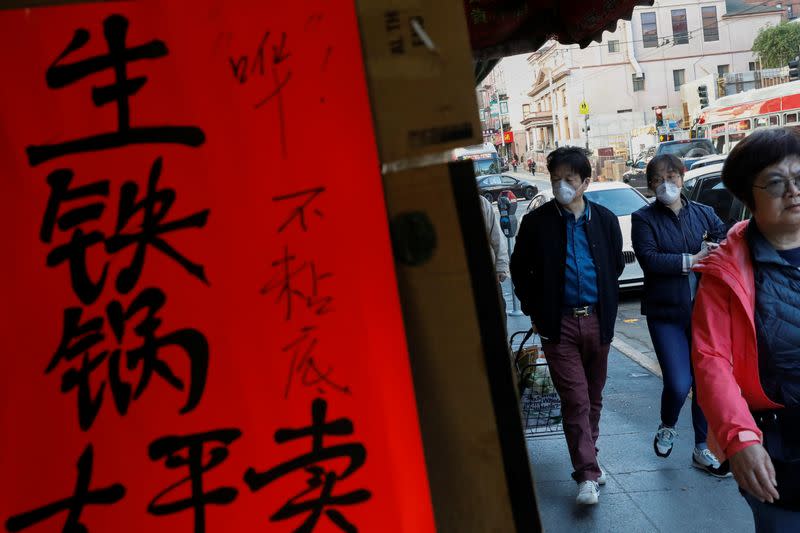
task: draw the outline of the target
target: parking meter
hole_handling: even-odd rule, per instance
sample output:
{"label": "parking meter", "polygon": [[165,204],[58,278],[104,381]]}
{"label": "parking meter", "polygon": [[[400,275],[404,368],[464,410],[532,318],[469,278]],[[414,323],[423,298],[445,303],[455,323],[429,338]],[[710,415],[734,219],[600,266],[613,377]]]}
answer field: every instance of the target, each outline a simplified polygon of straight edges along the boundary
{"label": "parking meter", "polygon": [[499,220],[501,229],[506,237],[510,239],[514,237],[518,229],[518,222],[515,215],[517,206],[516,199],[511,200],[506,196],[502,194],[498,198],[498,208],[500,216]]}
{"label": "parking meter", "polygon": [[500,215],[500,226],[505,236],[509,239],[515,237],[516,233],[518,229],[518,222],[516,216],[512,215]]}
{"label": "parking meter", "polygon": [[503,191],[499,196],[497,201],[498,209],[501,215],[505,214],[512,215],[516,213],[517,206],[516,197],[510,198],[508,193],[510,191]]}

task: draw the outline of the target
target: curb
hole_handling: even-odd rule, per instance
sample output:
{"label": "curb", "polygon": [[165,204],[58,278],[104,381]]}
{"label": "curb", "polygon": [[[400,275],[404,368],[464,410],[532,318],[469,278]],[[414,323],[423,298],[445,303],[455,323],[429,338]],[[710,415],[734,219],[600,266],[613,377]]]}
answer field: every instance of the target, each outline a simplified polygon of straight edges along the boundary
{"label": "curb", "polygon": [[659,364],[646,356],[625,342],[618,339],[613,339],[611,345],[616,349],[642,367],[657,376],[663,378],[662,372]]}

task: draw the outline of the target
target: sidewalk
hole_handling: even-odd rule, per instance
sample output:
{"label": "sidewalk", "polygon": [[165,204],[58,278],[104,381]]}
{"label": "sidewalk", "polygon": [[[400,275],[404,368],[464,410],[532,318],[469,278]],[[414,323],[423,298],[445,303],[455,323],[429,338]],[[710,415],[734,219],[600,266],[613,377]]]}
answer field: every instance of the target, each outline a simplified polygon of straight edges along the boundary
{"label": "sidewalk", "polygon": [[[528,439],[528,448],[534,475],[538,504],[545,531],[558,533],[563,532],[695,532],[718,531],[751,533],[754,529],[751,513],[732,478],[717,479],[691,467],[691,453],[694,443],[691,425],[690,402],[686,403],[677,427],[679,432],[672,455],[667,459],[658,458],[653,451],[653,437],[658,424],[661,387],[660,379],[612,346],[598,443],[600,461],[608,475],[608,483],[600,490],[600,504],[582,509],[575,504],[576,485],[570,476],[572,470],[563,434]],[[508,333],[529,328],[530,324],[528,317],[508,316]],[[509,288],[505,288],[509,311],[511,307]]]}

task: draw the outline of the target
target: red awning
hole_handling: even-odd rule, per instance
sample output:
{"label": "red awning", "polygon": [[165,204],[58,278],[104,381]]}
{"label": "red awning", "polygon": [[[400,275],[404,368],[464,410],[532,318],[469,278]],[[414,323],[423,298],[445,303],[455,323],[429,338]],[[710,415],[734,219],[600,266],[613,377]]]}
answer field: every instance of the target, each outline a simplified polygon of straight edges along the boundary
{"label": "red awning", "polygon": [[630,19],[634,7],[638,5],[652,5],[654,0],[464,0],[465,7],[474,59],[479,63],[476,67],[476,78],[481,79],[492,68],[487,65],[502,57],[535,51],[551,37],[563,44],[578,44],[582,47],[600,39],[603,31],[614,31],[619,19]]}

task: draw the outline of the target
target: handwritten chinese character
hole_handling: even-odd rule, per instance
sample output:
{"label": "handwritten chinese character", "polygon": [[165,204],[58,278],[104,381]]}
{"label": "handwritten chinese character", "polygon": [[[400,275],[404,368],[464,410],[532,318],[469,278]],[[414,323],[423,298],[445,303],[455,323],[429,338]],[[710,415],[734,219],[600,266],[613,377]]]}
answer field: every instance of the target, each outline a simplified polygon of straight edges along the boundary
{"label": "handwritten chinese character", "polygon": [[[206,506],[211,504],[218,505],[226,505],[232,503],[238,495],[238,489],[229,486],[219,487],[209,490],[204,489],[203,474],[219,466],[229,455],[228,447],[242,435],[241,431],[234,428],[227,428],[191,435],[162,437],[151,443],[148,449],[150,459],[154,461],[164,458],[166,467],[171,469],[188,467],[188,476],[171,485],[157,495],[148,505],[148,512],[157,516],[169,515],[191,509],[194,511],[194,533],[204,533],[206,521]],[[187,483],[191,488],[191,496],[163,503],[162,499]],[[215,443],[210,450],[206,445],[210,443]]]}
{"label": "handwritten chinese character", "polygon": [[77,29],[71,42],[47,70],[45,78],[50,89],[61,89],[85,78],[108,70],[114,72],[114,84],[92,88],[92,99],[95,106],[100,107],[114,102],[117,107],[117,126],[116,131],[51,145],[29,146],[26,150],[30,164],[34,166],[65,155],[117,148],[134,144],[169,143],[198,147],[205,142],[204,132],[197,127],[171,126],[130,127],[130,97],[136,94],[147,83],[148,77],[127,78],[127,65],[132,62],[162,58],[168,55],[166,44],[158,39],[139,46],[127,47],[126,42],[129,21],[122,15],[111,15],[104,22],[103,31],[108,47],[108,54],[90,57],[70,64],[63,64],[63,60],[85,47],[91,38],[87,29]]}
{"label": "handwritten chinese character", "polygon": [[[327,402],[318,398],[312,402],[312,422],[310,426],[295,429],[287,428],[276,430],[274,442],[281,444],[307,438],[311,439],[311,451],[264,472],[257,472],[253,467],[246,471],[244,479],[251,491],[256,492],[273,482],[295,472],[302,471],[308,474],[306,480],[307,488],[288,500],[279,510],[270,517],[271,522],[283,521],[305,514],[305,521],[294,531],[313,532],[323,514],[342,531],[351,532],[358,530],[344,515],[340,508],[367,502],[371,497],[371,491],[362,488],[343,493],[334,494],[335,487],[363,466],[366,456],[366,450],[360,442],[325,446],[323,442],[324,437],[353,435],[353,424],[349,419],[341,418],[326,422]],[[334,459],[348,459],[347,467],[340,472],[321,465]],[[317,492],[317,497],[308,497]]]}
{"label": "handwritten chinese character", "polygon": [[[107,323],[119,347],[110,351],[106,349],[92,355],[92,350],[107,338],[102,331],[104,320],[98,316],[81,323],[83,309],[79,307],[67,308],[64,313],[64,321],[61,342],[44,373],[49,374],[63,362],[71,362],[83,355],[80,367],[67,369],[62,376],[61,391],[65,394],[77,388],[79,425],[84,432],[91,427],[101,408],[105,389],[108,383],[119,415],[125,415],[132,400],[138,399],[146,389],[155,373],[178,391],[187,389],[183,380],[177,376],[167,362],[159,357],[160,350],[173,346],[181,349],[189,362],[189,383],[186,402],[180,410],[181,415],[190,412],[201,402],[208,372],[209,348],[205,336],[195,329],[181,329],[159,337],[156,333],[162,322],[157,315],[166,302],[166,296],[159,288],[143,289],[126,310],[115,300],[106,307]],[[108,367],[108,379],[101,384],[95,393],[91,387],[91,377],[105,362]],[[124,360],[122,346],[127,329],[141,339],[141,345],[124,350]],[[123,367],[129,371],[139,370],[139,379],[135,389],[123,379]],[[144,313],[132,327],[128,324]]]}
{"label": "handwritten chinese character", "polygon": [[81,455],[77,464],[78,476],[73,496],[63,499],[28,512],[11,517],[6,522],[5,526],[7,531],[12,532],[22,531],[51,518],[61,512],[68,511],[67,519],[62,529],[62,533],[88,533],[87,527],[79,521],[85,505],[110,505],[120,501],[124,497],[126,490],[124,486],[118,483],[100,489],[90,490],[93,462],[93,449],[90,443]]}

